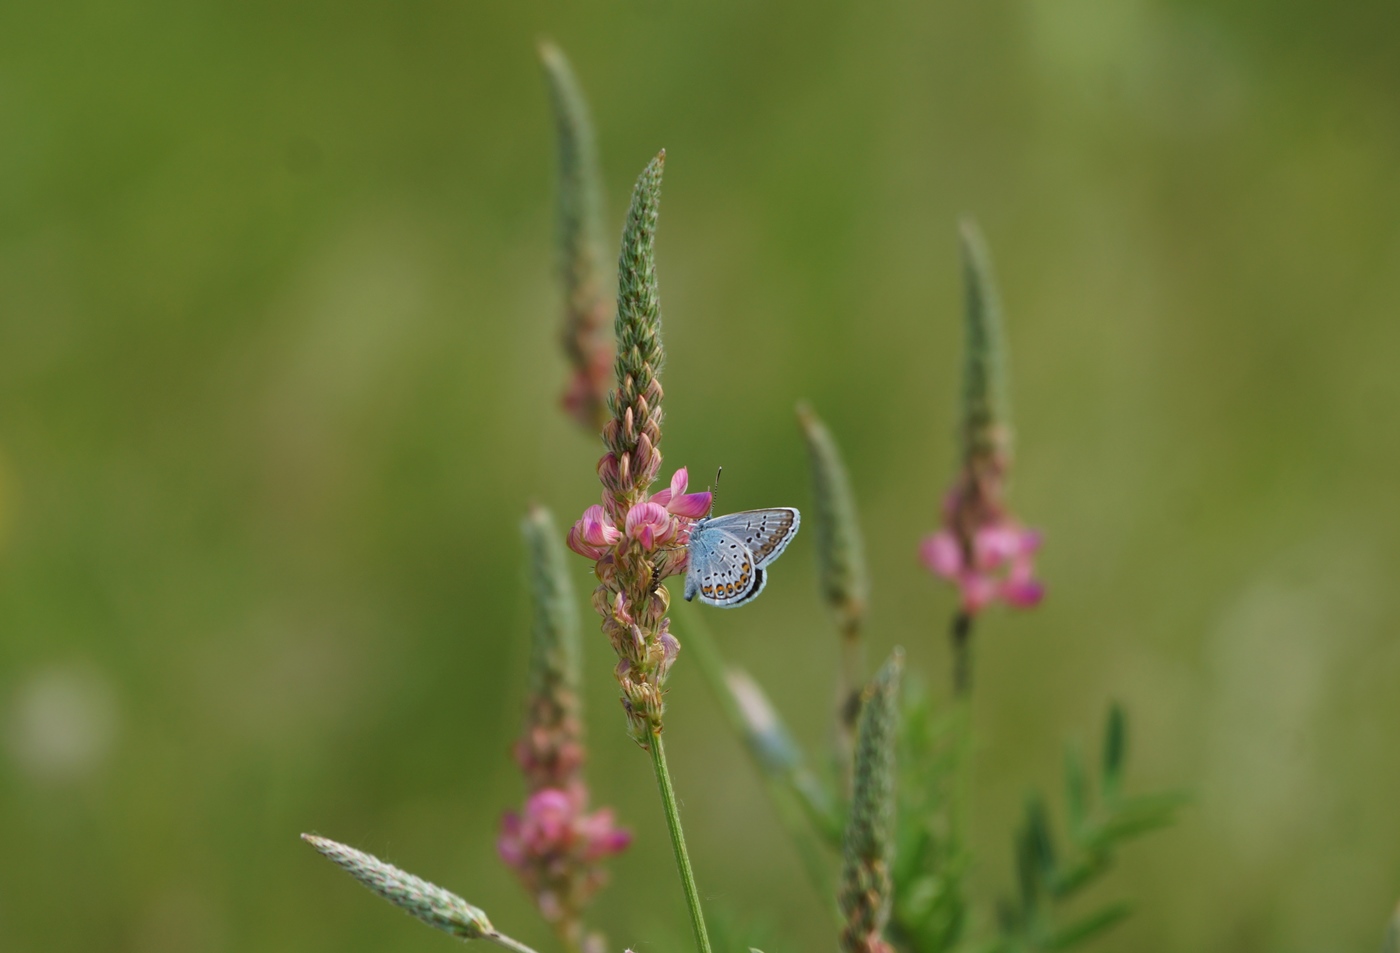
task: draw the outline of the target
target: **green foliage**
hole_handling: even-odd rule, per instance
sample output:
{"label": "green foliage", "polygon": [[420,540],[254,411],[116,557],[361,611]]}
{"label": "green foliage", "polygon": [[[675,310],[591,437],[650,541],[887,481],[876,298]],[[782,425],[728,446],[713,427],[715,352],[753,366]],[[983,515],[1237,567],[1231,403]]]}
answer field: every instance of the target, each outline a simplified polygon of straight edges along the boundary
{"label": "green foliage", "polygon": [[901,948],[916,953],[939,953],[953,948],[963,933],[967,913],[964,880],[970,859],[955,817],[956,788],[966,751],[961,713],[940,715],[920,680],[908,680],[900,737],[901,778],[894,872],[895,891],[890,930],[892,940]]}
{"label": "green foliage", "polygon": [[1037,792],[1028,797],[1023,820],[1013,840],[1018,889],[1013,897],[1004,898],[997,908],[1000,939],[987,949],[1005,952],[1066,950],[1097,936],[1127,916],[1131,906],[1124,902],[1110,903],[1078,916],[1066,916],[1065,907],[1108,871],[1117,851],[1129,840],[1172,823],[1185,798],[1179,794],[1160,794],[1130,797],[1121,792],[1128,747],[1127,720],[1120,705],[1111,705],[1105,724],[1097,798],[1091,796],[1081,756],[1073,746],[1066,751],[1065,788],[1068,842],[1062,849],[1056,842],[1045,800]]}

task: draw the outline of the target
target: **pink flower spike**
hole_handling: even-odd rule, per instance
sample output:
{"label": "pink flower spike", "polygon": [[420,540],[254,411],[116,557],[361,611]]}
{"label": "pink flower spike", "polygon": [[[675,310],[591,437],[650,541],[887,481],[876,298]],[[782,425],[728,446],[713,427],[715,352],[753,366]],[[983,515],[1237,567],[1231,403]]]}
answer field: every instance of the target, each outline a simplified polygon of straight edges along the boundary
{"label": "pink flower spike", "polygon": [[942,530],[925,538],[920,548],[921,559],[931,571],[955,582],[962,570],[962,554],[958,544],[952,533],[946,530]]}

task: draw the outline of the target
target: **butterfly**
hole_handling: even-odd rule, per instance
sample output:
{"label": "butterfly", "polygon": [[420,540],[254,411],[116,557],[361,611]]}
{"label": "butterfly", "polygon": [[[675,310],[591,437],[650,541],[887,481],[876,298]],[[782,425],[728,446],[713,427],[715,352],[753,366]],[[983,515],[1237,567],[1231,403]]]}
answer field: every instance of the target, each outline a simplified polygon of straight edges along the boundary
{"label": "butterfly", "polygon": [[689,602],[698,594],[702,602],[719,607],[737,607],[750,601],[762,591],[766,583],[766,567],[779,557],[796,534],[800,523],[800,512],[795,508],[777,507],[752,510],[701,519],[690,529],[684,597]]}

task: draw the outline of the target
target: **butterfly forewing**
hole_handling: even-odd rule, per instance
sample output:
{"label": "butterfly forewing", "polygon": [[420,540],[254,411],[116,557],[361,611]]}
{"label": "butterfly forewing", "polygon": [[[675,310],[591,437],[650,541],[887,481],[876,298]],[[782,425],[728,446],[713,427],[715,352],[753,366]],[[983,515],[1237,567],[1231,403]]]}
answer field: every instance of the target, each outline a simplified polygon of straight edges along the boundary
{"label": "butterfly forewing", "polygon": [[794,508],[773,508],[732,514],[700,521],[691,529],[685,589],[686,600],[699,595],[704,602],[720,607],[737,607],[756,597],[766,585],[765,567],[778,557],[797,531],[800,517]]}
{"label": "butterfly forewing", "polygon": [[753,554],[761,568],[776,560],[796,534],[800,524],[800,514],[795,508],[775,507],[747,511],[716,517],[707,522],[707,527],[735,535]]}

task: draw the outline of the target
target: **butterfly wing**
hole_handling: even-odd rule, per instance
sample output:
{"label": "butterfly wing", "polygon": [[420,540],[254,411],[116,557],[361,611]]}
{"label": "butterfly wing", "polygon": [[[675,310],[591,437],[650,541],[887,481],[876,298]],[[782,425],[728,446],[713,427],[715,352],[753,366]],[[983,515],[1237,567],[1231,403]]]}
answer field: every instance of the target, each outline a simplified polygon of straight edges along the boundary
{"label": "butterfly wing", "polygon": [[691,601],[697,594],[705,603],[719,607],[736,607],[756,597],[765,585],[766,577],[757,559],[740,537],[729,531],[715,526],[716,520],[704,520],[691,530],[684,598]]}
{"label": "butterfly wing", "polygon": [[765,567],[777,559],[795,536],[800,526],[800,513],[796,508],[775,507],[745,511],[713,518],[705,522],[706,529],[731,534],[753,554],[759,568]]}

